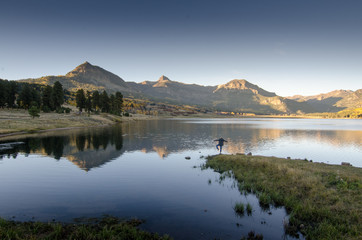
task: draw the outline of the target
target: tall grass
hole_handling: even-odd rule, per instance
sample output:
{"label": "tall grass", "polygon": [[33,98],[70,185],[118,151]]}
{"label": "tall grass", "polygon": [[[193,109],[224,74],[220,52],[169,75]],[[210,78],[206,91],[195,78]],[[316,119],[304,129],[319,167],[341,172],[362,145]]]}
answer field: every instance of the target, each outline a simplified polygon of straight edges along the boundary
{"label": "tall grass", "polygon": [[234,207],[235,212],[239,215],[244,215],[245,208],[243,203],[236,203]]}
{"label": "tall grass", "polygon": [[281,205],[285,206],[290,215],[289,222],[289,227],[303,233],[307,239],[361,239],[362,233],[362,169],[346,166],[329,165],[318,163],[313,163],[306,161],[281,159],[272,157],[235,155],[218,155],[208,158],[206,167],[210,167],[221,173],[232,170],[235,177],[238,181],[240,191],[245,192],[253,191],[258,195],[261,205]]}
{"label": "tall grass", "polygon": [[105,218],[84,224],[68,224],[52,223],[30,222],[21,222],[7,221],[0,218],[0,239],[7,239],[11,240],[16,239],[81,239],[93,240],[114,239],[151,239],[149,240],[158,239],[171,239],[168,235],[160,236],[156,233],[151,233],[140,230],[136,227],[143,222],[138,220],[122,221],[113,217],[103,217]]}

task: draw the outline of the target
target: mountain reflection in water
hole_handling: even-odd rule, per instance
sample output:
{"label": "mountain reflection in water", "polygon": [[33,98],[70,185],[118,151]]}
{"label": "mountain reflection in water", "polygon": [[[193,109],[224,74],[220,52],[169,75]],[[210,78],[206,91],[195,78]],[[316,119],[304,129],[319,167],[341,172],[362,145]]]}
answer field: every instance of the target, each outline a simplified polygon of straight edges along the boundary
{"label": "mountain reflection in water", "polygon": [[[25,136],[14,136],[3,139],[0,143],[23,142],[23,144],[5,144],[1,146],[12,145],[12,149],[3,147],[0,153],[0,190],[2,194],[0,200],[0,217],[22,221],[48,221],[52,220],[70,222],[77,217],[95,217],[109,214],[123,218],[135,217],[147,220],[141,227],[149,231],[169,234],[176,239],[239,239],[251,230],[264,235],[264,239],[295,239],[285,234],[282,222],[288,218],[285,208],[271,206],[267,209],[260,205],[256,196],[252,194],[242,194],[233,178],[226,177],[210,169],[202,169],[198,167],[206,162],[203,156],[217,154],[214,139],[222,137],[228,141],[224,147],[225,153],[251,152],[257,154],[296,158],[310,159],[338,164],[342,161],[351,162],[353,166],[362,167],[362,134],[360,122],[350,121],[327,121],[256,119],[176,119],[137,121],[109,127],[53,131]],[[251,205],[253,210],[252,215],[239,216],[235,214],[234,207],[237,202]],[[352,122],[355,127],[345,127]]]}
{"label": "mountain reflection in water", "polygon": [[[301,145],[303,141],[307,142],[311,141],[333,147],[353,147],[360,151],[362,144],[362,131],[350,130],[328,129],[324,130],[306,129],[271,128],[272,124],[266,128],[257,121],[253,122],[230,122],[219,120],[215,123],[209,124],[203,120],[195,120],[191,121],[173,119],[175,120],[157,120],[141,121],[109,127],[56,131],[27,136],[22,139],[18,136],[17,141],[22,141],[26,144],[16,146],[12,149],[3,151],[0,156],[16,157],[18,152],[29,154],[33,153],[51,156],[58,160],[64,157],[86,171],[104,164],[120,156],[125,152],[141,151],[145,153],[156,152],[160,158],[166,158],[170,154],[178,152],[208,148],[210,150],[214,148],[213,138],[225,137],[229,141],[224,147],[224,151],[231,154],[251,152],[255,153],[266,151],[275,148],[288,148],[288,144],[300,145],[298,152],[309,151]],[[328,162],[330,158],[323,161]]]}

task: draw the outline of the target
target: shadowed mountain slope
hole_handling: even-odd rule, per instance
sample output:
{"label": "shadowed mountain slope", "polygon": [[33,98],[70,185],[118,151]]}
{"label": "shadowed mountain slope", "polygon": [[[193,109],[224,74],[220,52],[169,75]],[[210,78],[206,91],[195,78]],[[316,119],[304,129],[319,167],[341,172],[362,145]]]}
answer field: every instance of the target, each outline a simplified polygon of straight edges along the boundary
{"label": "shadowed mountain slope", "polygon": [[243,79],[236,79],[232,80],[227,83],[216,86],[205,86],[194,84],[187,84],[171,80],[167,77],[163,75],[156,81],[145,81],[140,83],[132,82],[126,82],[118,76],[100,67],[85,62],[63,76],[48,76],[35,79],[25,79],[20,81],[32,83],[53,85],[58,80],[66,90],[75,91],[81,88],[90,91],[98,90],[102,91],[105,90],[111,93],[117,91],[121,91],[124,96],[133,97],[175,104],[184,104],[205,107],[216,110],[224,111],[245,112],[249,112],[261,114],[290,114],[295,113],[330,112],[361,105],[361,90],[355,92],[342,90],[310,97],[297,96],[286,98],[278,96],[275,93],[267,91]]}

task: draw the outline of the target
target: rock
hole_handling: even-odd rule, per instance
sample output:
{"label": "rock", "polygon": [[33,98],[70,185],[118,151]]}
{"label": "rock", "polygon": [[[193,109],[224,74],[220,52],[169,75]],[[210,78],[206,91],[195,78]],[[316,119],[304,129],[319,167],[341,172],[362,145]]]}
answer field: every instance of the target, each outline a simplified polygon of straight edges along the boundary
{"label": "rock", "polygon": [[292,157],[287,157],[288,160],[292,159],[290,158]]}
{"label": "rock", "polygon": [[24,144],[24,142],[8,142],[10,143],[6,143],[0,144],[0,151],[5,150],[13,149],[15,146]]}
{"label": "rock", "polygon": [[236,153],[236,155],[246,155],[243,153]]}
{"label": "rock", "polygon": [[192,158],[188,156],[184,158],[187,160],[190,160]]}
{"label": "rock", "polygon": [[346,166],[352,166],[350,163],[346,162],[342,162],[341,165]]}
{"label": "rock", "polygon": [[246,155],[251,156],[252,156],[252,153],[250,152]]}

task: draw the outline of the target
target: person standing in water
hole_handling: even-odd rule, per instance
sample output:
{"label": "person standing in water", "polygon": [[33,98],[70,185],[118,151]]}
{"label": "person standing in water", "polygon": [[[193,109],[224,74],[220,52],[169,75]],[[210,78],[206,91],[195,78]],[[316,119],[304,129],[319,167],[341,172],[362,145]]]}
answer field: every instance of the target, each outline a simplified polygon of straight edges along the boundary
{"label": "person standing in water", "polygon": [[218,141],[218,144],[216,146],[217,150],[221,151],[220,152],[221,155],[222,149],[223,144],[224,146],[224,142],[228,142],[226,140],[221,137],[221,138],[215,140],[213,141]]}

